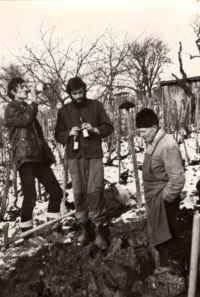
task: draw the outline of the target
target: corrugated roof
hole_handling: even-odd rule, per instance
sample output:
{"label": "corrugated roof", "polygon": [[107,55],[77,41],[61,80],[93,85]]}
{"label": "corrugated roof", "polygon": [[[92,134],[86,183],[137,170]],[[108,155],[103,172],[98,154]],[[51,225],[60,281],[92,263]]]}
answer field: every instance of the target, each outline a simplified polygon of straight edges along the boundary
{"label": "corrugated roof", "polygon": [[[171,85],[175,85],[179,84],[177,82],[177,80],[171,80],[167,81],[163,81],[159,82],[161,83],[161,86]],[[187,78],[187,82],[195,82],[200,81],[200,76],[195,76],[197,77],[191,77]],[[178,79],[182,82],[184,80],[182,79]]]}

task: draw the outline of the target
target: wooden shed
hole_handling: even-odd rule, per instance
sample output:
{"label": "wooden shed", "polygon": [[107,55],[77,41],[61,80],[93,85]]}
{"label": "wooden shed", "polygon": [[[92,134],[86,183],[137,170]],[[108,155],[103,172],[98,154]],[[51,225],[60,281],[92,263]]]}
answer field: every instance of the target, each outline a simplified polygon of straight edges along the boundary
{"label": "wooden shed", "polygon": [[[185,102],[186,100],[184,99],[187,99],[186,96],[184,89],[180,87],[177,81],[178,80],[171,80],[169,81],[161,81],[161,86],[163,90],[164,97],[166,101],[169,105],[173,104],[173,102],[176,102],[178,111],[182,110],[181,109],[183,99]],[[187,78],[187,83],[191,90],[194,95],[200,94],[200,76],[195,76],[197,77],[193,77]],[[183,82],[183,79],[179,79],[180,82]]]}
{"label": "wooden shed", "polygon": [[194,123],[194,118],[195,118],[194,114],[196,103],[196,99],[197,97],[200,101],[200,76],[196,76],[194,77],[188,77],[187,80],[187,84],[191,91],[194,96],[191,102],[191,98],[188,98],[187,96],[184,89],[180,86],[180,83],[183,83],[183,79],[179,79],[179,81],[175,80],[161,81],[160,84],[162,88],[163,92],[164,99],[166,112],[167,114],[171,113],[172,115],[176,109],[178,114],[179,120],[184,114],[184,110],[188,103],[189,108],[190,112],[188,114],[187,112],[188,118],[188,124]]}

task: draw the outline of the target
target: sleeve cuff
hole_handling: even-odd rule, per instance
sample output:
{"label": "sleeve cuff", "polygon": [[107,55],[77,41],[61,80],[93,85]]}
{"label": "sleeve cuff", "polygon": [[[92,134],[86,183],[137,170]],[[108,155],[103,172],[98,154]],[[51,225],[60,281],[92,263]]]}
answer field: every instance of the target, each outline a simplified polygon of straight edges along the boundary
{"label": "sleeve cuff", "polygon": [[96,135],[100,135],[100,131],[96,128],[94,128],[94,132]]}

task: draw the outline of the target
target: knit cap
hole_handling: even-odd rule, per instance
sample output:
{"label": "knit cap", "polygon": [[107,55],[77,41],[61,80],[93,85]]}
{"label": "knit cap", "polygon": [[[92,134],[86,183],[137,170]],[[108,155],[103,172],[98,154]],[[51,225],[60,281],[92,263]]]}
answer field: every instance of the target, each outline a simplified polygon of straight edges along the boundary
{"label": "knit cap", "polygon": [[148,108],[144,108],[139,112],[137,113],[136,118],[136,127],[139,128],[149,128],[155,125],[157,125],[159,124],[159,120],[158,117],[153,110]]}

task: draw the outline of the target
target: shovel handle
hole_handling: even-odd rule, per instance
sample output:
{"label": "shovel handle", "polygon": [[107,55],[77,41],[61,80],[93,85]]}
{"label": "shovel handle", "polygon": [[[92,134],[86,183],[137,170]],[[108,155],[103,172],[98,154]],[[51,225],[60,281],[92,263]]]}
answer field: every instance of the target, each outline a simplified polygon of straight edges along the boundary
{"label": "shovel handle", "polygon": [[70,212],[59,217],[49,221],[34,228],[20,234],[19,236],[8,238],[8,231],[9,223],[4,225],[5,227],[4,238],[4,246],[7,248],[10,246],[8,245],[20,239],[25,237],[26,236],[44,228],[45,227],[55,223],[69,216],[74,215],[76,211],[74,210]]}

